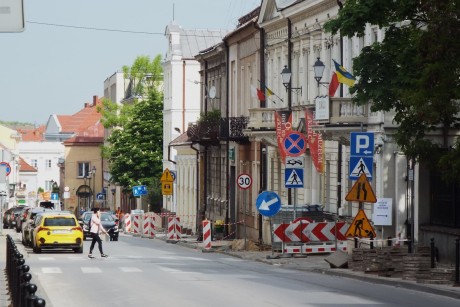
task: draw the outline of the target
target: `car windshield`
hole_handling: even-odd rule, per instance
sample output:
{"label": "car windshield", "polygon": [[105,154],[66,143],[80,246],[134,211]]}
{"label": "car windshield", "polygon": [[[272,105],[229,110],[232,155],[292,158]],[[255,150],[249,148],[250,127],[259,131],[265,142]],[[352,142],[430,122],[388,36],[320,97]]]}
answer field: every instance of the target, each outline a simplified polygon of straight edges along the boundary
{"label": "car windshield", "polygon": [[70,217],[47,217],[44,222],[44,226],[76,226],[76,223],[74,219]]}
{"label": "car windshield", "polygon": [[114,220],[111,214],[104,214],[104,212],[101,216],[101,221],[112,221]]}

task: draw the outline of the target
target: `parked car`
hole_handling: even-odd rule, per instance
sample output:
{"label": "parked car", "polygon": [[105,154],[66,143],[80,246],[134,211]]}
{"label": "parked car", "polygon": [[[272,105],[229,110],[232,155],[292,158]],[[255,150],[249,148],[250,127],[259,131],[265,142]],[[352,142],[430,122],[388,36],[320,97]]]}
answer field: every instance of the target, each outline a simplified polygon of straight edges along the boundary
{"label": "parked car", "polygon": [[[101,212],[101,223],[104,228],[109,234],[110,241],[118,241],[119,232],[118,225],[118,219],[110,212]],[[87,238],[91,238],[90,230],[88,224],[92,216],[93,212],[91,211],[87,211],[82,214],[79,222],[83,230],[84,241]]]}
{"label": "parked car", "polygon": [[38,207],[34,208],[32,208],[27,211],[27,215],[24,219],[22,223],[22,241],[23,245],[32,247],[31,241],[32,243],[32,233],[33,229],[32,224],[34,220],[37,215],[46,212],[51,212],[54,210]]}
{"label": "parked car", "polygon": [[15,217],[16,223],[15,228],[17,233],[21,232],[22,228],[22,224],[24,220],[24,219],[28,212],[28,211],[32,208],[28,206],[24,206],[17,216],[16,215],[16,219]]}
{"label": "parked car", "polygon": [[9,217],[13,209],[14,208],[8,208],[10,209],[5,210],[3,214],[3,228],[5,229],[9,228]]}
{"label": "parked car", "polygon": [[83,253],[83,232],[75,215],[67,212],[53,211],[54,212],[49,212],[38,214],[32,224],[34,228],[32,234],[32,245],[34,253],[40,253],[44,249],[71,249],[77,253]]}
{"label": "parked car", "polygon": [[19,214],[24,208],[26,206],[16,206],[9,209],[4,213],[6,214],[4,217],[4,226],[2,227],[12,229],[16,227],[17,220],[16,219]]}

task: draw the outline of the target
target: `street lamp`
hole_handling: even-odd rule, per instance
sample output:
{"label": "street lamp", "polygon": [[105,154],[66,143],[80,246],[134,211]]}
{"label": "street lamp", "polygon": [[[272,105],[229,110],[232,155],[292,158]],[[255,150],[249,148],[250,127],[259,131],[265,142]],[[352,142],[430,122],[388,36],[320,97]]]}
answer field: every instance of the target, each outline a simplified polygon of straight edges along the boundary
{"label": "street lamp", "polygon": [[296,91],[300,90],[300,94],[302,95],[302,87],[295,88],[291,87],[291,78],[292,74],[286,64],[281,72],[281,74],[282,80],[287,92],[290,90],[296,90]]}
{"label": "street lamp", "polygon": [[325,65],[324,64],[320,59],[318,56],[317,60],[313,66],[314,70],[314,77],[317,82],[319,88],[320,84],[330,84],[327,82],[321,82],[322,77],[325,69]]}
{"label": "street lamp", "polygon": [[96,175],[95,177],[96,171],[96,166],[93,165],[91,172],[93,179],[93,185],[92,194],[92,198],[93,208],[95,205],[95,187]]}

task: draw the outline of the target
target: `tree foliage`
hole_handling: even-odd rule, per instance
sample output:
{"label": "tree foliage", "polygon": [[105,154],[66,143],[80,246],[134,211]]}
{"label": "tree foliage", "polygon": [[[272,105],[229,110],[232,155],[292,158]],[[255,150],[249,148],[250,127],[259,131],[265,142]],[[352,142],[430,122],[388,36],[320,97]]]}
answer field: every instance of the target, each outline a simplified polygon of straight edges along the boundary
{"label": "tree foliage", "polygon": [[[107,140],[108,144],[103,147],[103,156],[108,159],[112,182],[119,184],[125,191],[129,191],[133,186],[140,185],[152,186],[162,174],[163,130],[163,95],[157,85],[160,80],[154,78],[161,78],[161,63],[157,61],[158,57],[151,63],[147,57],[138,57],[131,68],[125,67],[126,71],[140,77],[142,71],[143,78],[137,79],[138,83],[143,83],[142,91],[137,92],[132,104],[117,105],[109,100],[103,100],[103,107],[101,111],[103,115],[102,122],[105,128],[112,130]],[[144,82],[146,76],[148,76],[148,81]]]}
{"label": "tree foliage", "polygon": [[[395,141],[409,158],[414,158],[428,166],[446,172],[446,177],[455,178],[460,174],[460,145],[450,149],[448,139],[449,130],[459,128],[460,69],[460,20],[460,3],[456,0],[421,1],[417,0],[368,0],[364,1],[354,0],[347,0],[336,18],[325,23],[325,29],[335,34],[339,32],[344,36],[363,36],[366,25],[377,25],[386,31],[382,42],[376,42],[362,49],[360,55],[353,60],[353,74],[359,79],[350,92],[354,94],[353,101],[361,105],[372,101],[372,111],[395,111],[394,121],[398,127],[394,137]],[[435,130],[442,131],[442,143],[429,136]]]}

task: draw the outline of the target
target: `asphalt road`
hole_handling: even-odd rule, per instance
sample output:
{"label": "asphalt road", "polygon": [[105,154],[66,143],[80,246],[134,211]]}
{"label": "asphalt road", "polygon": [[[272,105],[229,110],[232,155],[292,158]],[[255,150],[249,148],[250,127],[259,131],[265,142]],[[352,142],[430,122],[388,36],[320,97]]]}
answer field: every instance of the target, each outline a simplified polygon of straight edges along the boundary
{"label": "asphalt road", "polygon": [[68,251],[57,251],[34,254],[31,249],[26,248],[26,261],[33,276],[33,282],[38,283],[40,296],[46,299],[46,306],[153,306],[216,306],[220,307],[233,306],[375,306],[459,306],[459,300],[427,293],[340,277],[287,269],[233,257],[217,253],[207,253],[155,239],[148,239],[122,235],[119,242],[104,242],[104,252],[110,255],[108,259],[100,258],[98,250],[93,251],[96,259],[87,259],[90,241],[85,241],[84,254],[78,254]]}

